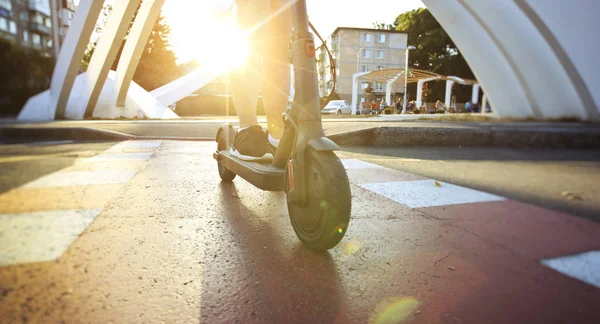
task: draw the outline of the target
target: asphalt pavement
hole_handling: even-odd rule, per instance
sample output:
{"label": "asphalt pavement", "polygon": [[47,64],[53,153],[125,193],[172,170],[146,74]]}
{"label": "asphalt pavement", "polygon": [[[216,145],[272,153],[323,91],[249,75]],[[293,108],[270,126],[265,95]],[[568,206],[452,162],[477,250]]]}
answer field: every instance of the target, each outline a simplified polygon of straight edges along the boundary
{"label": "asphalt pavement", "polygon": [[[339,153],[349,175],[353,197],[352,221],[343,242],[327,253],[317,254],[302,247],[289,224],[284,194],[260,191],[238,177],[233,184],[220,183],[212,153],[216,148],[215,142],[162,140],[89,143],[51,142],[0,145],[0,318],[9,323],[17,322],[288,323],[600,323],[600,224],[547,205],[557,190],[570,191],[562,199],[584,203],[569,208],[584,211],[595,207],[598,154],[592,151],[563,153],[562,159],[555,152],[500,150],[448,150],[438,149],[374,150],[346,149]],[[520,198],[522,192],[534,192],[543,198],[536,206]]]}

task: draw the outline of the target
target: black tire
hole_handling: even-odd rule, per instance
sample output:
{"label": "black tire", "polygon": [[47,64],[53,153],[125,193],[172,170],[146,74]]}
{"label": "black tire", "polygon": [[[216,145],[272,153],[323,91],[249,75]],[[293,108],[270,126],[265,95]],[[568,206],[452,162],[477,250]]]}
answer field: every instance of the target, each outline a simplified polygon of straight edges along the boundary
{"label": "black tire", "polygon": [[[217,162],[219,175],[223,182],[232,182],[236,176],[236,174],[226,168],[219,162]],[[219,151],[226,150],[228,149],[226,144],[225,139],[222,135],[218,143],[218,149]]]}
{"label": "black tire", "polygon": [[340,110],[338,110],[336,114],[338,115],[342,115],[342,111]]}
{"label": "black tire", "polygon": [[[351,211],[351,194],[349,182],[345,169],[339,158],[332,152],[318,152],[311,150],[307,154],[305,162],[305,176],[307,180],[308,201],[304,206],[294,205],[288,201],[288,210],[292,226],[298,237],[309,249],[320,252],[329,250],[338,244],[345,234],[349,224]],[[286,176],[286,186],[289,185]]]}

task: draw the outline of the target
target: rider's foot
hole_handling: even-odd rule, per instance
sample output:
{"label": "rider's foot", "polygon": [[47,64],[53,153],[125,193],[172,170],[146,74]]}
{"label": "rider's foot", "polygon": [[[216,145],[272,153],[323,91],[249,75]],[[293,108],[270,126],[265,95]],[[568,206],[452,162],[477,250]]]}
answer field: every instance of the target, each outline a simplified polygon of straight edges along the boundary
{"label": "rider's foot", "polygon": [[280,139],[277,139],[272,136],[269,132],[267,132],[267,136],[268,140],[269,143],[273,152],[275,152],[277,149],[279,145],[280,141]]}
{"label": "rider's foot", "polygon": [[272,159],[273,157],[271,150],[269,141],[267,140],[267,136],[263,131],[261,126],[255,125],[239,130],[236,134],[233,142],[233,146],[230,150],[231,154],[243,160],[249,161],[268,160]]}

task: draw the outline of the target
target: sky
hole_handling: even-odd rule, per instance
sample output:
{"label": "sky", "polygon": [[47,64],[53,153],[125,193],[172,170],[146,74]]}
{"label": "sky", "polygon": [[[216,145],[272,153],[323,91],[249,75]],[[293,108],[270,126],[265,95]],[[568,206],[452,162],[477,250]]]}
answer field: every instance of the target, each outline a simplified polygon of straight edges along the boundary
{"label": "sky", "polygon": [[[220,45],[231,33],[230,27],[234,25],[235,19],[233,14],[219,20],[216,16],[214,7],[228,7],[232,0],[167,0],[162,10],[172,28],[171,37],[171,43],[181,63],[194,59],[201,59],[210,49],[211,44]],[[354,27],[371,28],[374,21],[382,21],[386,23],[393,23],[398,14],[424,6],[420,0],[307,0],[309,18],[322,36],[327,37],[338,27]]]}

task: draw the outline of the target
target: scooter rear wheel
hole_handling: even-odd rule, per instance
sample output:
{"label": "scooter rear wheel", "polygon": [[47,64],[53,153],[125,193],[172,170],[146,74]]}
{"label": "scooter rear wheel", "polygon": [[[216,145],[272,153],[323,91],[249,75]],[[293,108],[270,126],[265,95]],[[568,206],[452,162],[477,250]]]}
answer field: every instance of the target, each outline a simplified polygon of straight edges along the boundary
{"label": "scooter rear wheel", "polygon": [[[288,199],[288,210],[292,226],[298,237],[308,248],[317,251],[325,251],[334,247],[340,242],[345,234],[349,224],[351,211],[351,193],[348,178],[344,167],[339,158],[332,152],[318,152],[310,149],[305,160],[305,173],[308,197],[306,204],[302,205],[293,204]],[[289,187],[288,175],[286,171],[286,189]]]}
{"label": "scooter rear wheel", "polygon": [[[231,171],[223,166],[223,164],[217,161],[218,165],[218,170],[220,178],[225,182],[229,182],[233,181],[236,176],[236,174]],[[218,145],[218,151],[227,150],[228,148],[226,144],[226,139],[222,136],[219,140]]]}

